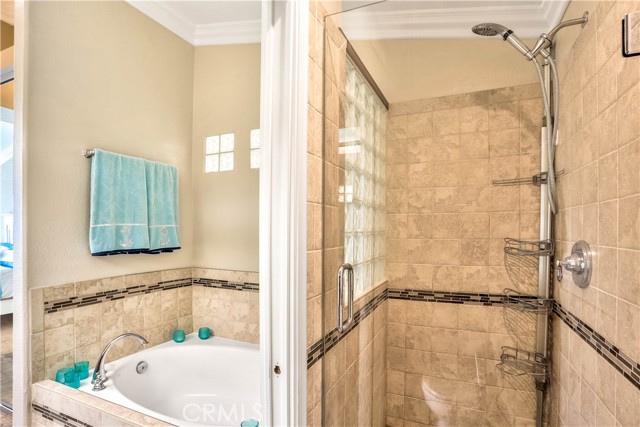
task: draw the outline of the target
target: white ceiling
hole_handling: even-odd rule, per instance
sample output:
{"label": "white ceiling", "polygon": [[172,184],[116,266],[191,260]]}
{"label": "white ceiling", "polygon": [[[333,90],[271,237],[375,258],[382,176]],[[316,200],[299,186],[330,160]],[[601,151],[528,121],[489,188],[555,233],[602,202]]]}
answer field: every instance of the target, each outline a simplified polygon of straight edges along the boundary
{"label": "white ceiling", "polygon": [[[466,38],[478,37],[469,30],[473,25],[483,22],[497,22],[510,28],[522,38],[535,38],[540,34],[549,30],[559,22],[570,0],[519,0],[485,1],[388,0],[365,7],[361,7],[375,2],[367,0],[342,0],[342,9],[348,12],[341,15],[341,26],[349,38],[354,40],[383,39]],[[195,46],[220,44],[255,43],[260,42],[260,25],[261,5],[259,0],[221,0],[179,1],[149,0],[126,0],[133,6]]]}

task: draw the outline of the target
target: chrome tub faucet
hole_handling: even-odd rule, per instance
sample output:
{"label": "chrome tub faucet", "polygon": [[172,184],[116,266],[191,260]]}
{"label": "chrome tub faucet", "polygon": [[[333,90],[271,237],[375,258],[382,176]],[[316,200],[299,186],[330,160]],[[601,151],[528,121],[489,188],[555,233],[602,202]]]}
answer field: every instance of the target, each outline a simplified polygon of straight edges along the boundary
{"label": "chrome tub faucet", "polygon": [[129,337],[137,339],[144,347],[149,342],[143,337],[134,333],[125,333],[116,337],[107,343],[99,357],[95,367],[92,379],[93,391],[99,391],[106,388],[105,383],[107,380],[105,365],[106,365],[106,356],[115,343],[125,338]]}

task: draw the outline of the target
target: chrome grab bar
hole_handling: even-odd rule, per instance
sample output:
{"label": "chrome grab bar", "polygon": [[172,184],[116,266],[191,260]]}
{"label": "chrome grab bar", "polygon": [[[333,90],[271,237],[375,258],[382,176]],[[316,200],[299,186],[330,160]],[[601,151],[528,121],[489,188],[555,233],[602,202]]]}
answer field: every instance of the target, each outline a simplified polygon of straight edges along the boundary
{"label": "chrome grab bar", "polygon": [[[340,266],[338,271],[337,296],[337,311],[338,313],[337,330],[341,333],[353,323],[353,309],[354,287],[354,277],[352,264],[345,263]],[[345,271],[347,273],[348,289],[348,317],[345,323],[343,317],[344,282]]]}

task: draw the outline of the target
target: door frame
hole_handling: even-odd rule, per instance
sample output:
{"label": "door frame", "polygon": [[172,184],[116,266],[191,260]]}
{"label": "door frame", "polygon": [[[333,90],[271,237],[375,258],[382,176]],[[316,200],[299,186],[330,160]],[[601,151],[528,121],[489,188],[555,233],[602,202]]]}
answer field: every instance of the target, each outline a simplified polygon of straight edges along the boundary
{"label": "door frame", "polygon": [[265,425],[280,426],[306,426],[306,384],[307,374],[306,361],[307,309],[307,214],[306,210],[307,190],[307,119],[308,95],[309,0],[262,0],[261,114],[261,131],[262,139],[260,185],[260,334],[262,356],[262,393]]}
{"label": "door frame", "polygon": [[28,32],[28,3],[24,0],[15,0],[14,23],[14,140],[13,144],[14,180],[14,207],[13,234],[19,238],[15,239],[14,254],[13,285],[14,293],[13,332],[13,426],[29,426],[30,410],[31,363],[30,342],[30,317],[28,280],[25,265],[27,231],[25,226],[26,200],[23,196],[26,192],[27,183],[24,152],[27,150],[24,144],[26,124],[25,100],[27,96],[26,78],[28,65],[25,60],[26,55]]}

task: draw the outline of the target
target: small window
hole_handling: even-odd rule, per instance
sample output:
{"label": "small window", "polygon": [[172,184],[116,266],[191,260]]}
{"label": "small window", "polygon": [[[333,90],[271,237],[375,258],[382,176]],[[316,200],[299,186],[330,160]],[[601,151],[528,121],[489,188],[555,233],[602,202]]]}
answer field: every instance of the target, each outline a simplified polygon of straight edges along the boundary
{"label": "small window", "polygon": [[228,134],[210,136],[205,139],[205,173],[229,171],[234,170],[234,151],[235,137],[233,132]]}
{"label": "small window", "polygon": [[261,138],[260,129],[254,129],[250,131],[250,169],[260,169],[260,154]]}

